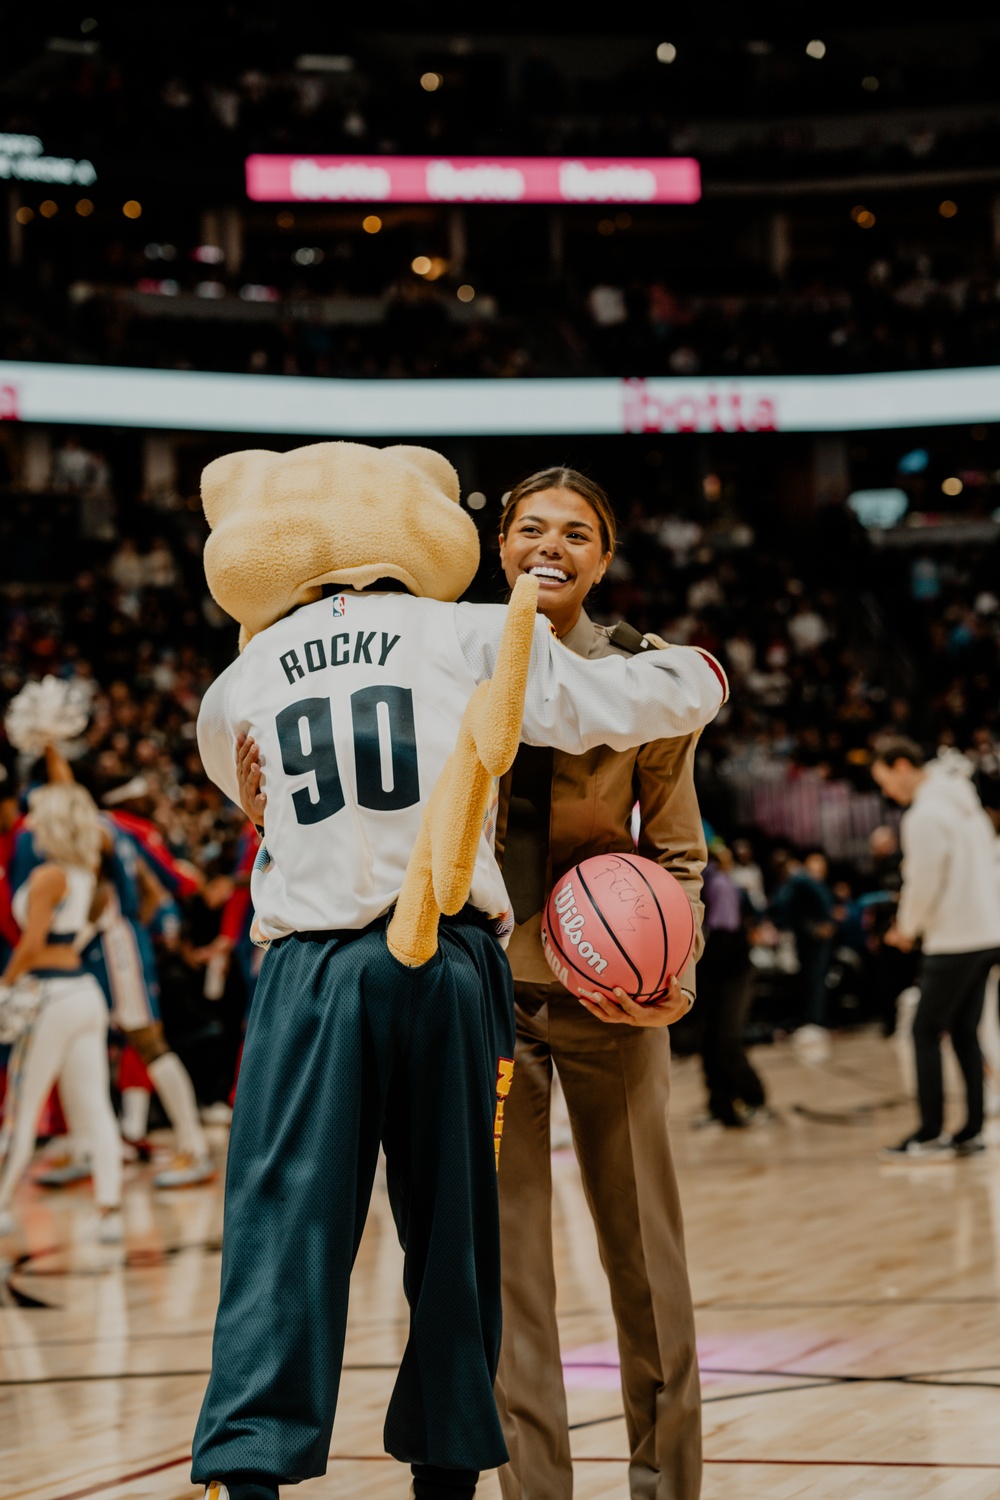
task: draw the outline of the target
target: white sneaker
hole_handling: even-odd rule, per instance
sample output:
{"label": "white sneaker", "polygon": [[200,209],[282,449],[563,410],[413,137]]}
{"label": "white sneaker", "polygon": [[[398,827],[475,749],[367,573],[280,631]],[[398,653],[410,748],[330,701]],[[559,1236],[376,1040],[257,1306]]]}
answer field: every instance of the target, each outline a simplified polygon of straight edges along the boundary
{"label": "white sneaker", "polygon": [[736,1101],[734,1107],[742,1127],[750,1129],[760,1129],[776,1123],[777,1118],[775,1111],[765,1104],[758,1106],[744,1106],[741,1101]]}
{"label": "white sneaker", "polygon": [[179,1153],[173,1159],[169,1167],[158,1173],[153,1180],[155,1188],[162,1189],[174,1189],[193,1186],[213,1181],[218,1175],[215,1166],[209,1157],[197,1158],[188,1153]]}
{"label": "white sneaker", "polygon": [[987,1144],[982,1134],[975,1137],[957,1141],[952,1138],[951,1143],[956,1156],[961,1158],[973,1156],[986,1151]]}
{"label": "white sneaker", "polygon": [[802,1061],[809,1063],[822,1063],[829,1059],[831,1050],[830,1033],[824,1028],[814,1024],[807,1024],[797,1029],[792,1035],[791,1040],[793,1048]]}
{"label": "white sneaker", "polygon": [[217,1101],[201,1109],[200,1116],[203,1124],[210,1126],[230,1126],[232,1118],[232,1108],[224,1101]]}
{"label": "white sneaker", "polygon": [[121,1244],[124,1237],[123,1217],[120,1209],[116,1209],[110,1212],[99,1215],[97,1227],[97,1240],[103,1244]]}
{"label": "white sneaker", "polygon": [[921,1164],[954,1161],[956,1154],[956,1150],[949,1137],[943,1136],[927,1141],[921,1141],[915,1136],[910,1136],[896,1145],[879,1149],[878,1159],[887,1163]]}
{"label": "white sneaker", "polygon": [[33,1180],[35,1184],[42,1187],[57,1188],[68,1186],[89,1179],[92,1174],[90,1165],[88,1161],[67,1156],[52,1157],[34,1176]]}

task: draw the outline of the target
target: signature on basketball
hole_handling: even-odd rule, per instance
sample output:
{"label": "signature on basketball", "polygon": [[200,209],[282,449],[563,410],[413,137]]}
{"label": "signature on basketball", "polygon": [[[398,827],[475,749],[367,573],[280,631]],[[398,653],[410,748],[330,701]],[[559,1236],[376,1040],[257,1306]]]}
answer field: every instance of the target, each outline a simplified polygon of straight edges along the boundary
{"label": "signature on basketball", "polygon": [[618,904],[615,923],[616,930],[635,931],[635,921],[649,921],[652,915],[649,892],[638,885],[628,864],[610,857],[607,865],[592,877],[594,885],[600,883],[606,901],[609,894]]}

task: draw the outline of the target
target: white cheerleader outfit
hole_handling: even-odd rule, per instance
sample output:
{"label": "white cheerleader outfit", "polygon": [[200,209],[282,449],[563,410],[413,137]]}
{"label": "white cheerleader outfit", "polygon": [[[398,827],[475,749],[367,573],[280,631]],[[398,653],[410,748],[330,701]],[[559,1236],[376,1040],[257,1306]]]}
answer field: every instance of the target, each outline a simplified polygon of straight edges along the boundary
{"label": "white cheerleader outfit", "polygon": [[[91,974],[50,969],[36,971],[44,986],[43,1002],[30,1033],[18,1043],[21,1055],[10,1148],[0,1180],[0,1212],[7,1210],[32,1155],[39,1116],[54,1082],[59,1082],[61,1100],[71,1131],[90,1144],[95,1200],[102,1209],[118,1207],[121,1197],[121,1159],[119,1133],[111,1103],[107,1045],[108,1011],[99,985]],[[60,865],[67,882],[67,892],[55,909],[48,939],[50,944],[71,943],[87,925],[97,877],[89,871],[75,866]],[[26,926],[30,893],[30,880],[20,887],[13,898],[13,915],[22,929]]]}

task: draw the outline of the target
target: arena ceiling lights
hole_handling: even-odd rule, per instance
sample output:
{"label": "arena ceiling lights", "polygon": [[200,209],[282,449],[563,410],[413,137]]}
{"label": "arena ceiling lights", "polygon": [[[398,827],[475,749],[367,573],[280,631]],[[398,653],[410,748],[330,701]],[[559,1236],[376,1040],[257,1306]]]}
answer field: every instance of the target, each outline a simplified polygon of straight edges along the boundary
{"label": "arena ceiling lights", "polygon": [[472,203],[602,204],[695,203],[701,198],[700,167],[694,158],[628,158],[345,156],[304,156],[256,154],[245,159],[247,196],[257,202]]}
{"label": "arena ceiling lights", "polygon": [[1000,367],[818,377],[661,378],[340,380],[309,377],[228,374],[0,361],[0,419],[40,423],[343,437],[432,437],[548,434],[836,432],[1000,422]]}

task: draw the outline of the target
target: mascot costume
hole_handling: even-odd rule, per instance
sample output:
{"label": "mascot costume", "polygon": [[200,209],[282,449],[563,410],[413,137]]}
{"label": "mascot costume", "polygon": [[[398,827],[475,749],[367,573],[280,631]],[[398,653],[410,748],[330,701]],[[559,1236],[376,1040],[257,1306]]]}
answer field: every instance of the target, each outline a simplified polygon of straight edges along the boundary
{"label": "mascot costume", "polygon": [[507,1461],[493,1394],[500,1339],[500,1276],[496,1170],[514,1046],[513,988],[503,946],[514,920],[492,849],[492,797],[521,740],[579,753],[604,742],[623,749],[659,736],[689,734],[713,718],[722,700],[721,673],[694,648],[588,661],[565,649],[535,612],[537,581],[525,575],[507,607],[456,603],[478,569],[479,541],[450,463],[431,450],[326,442],[282,454],[253,450],[217,459],[203,474],[207,578],[215,600],[241,624],[241,655],[207,691],[198,722],[199,747],[208,776],[237,803],[236,749],[242,735],[254,738],[267,781],[264,839],[251,879],[256,939],[268,946],[252,1005],[234,1111],[226,1184],[222,1279],[210,1379],[196,1431],[192,1476],[213,1500],[275,1500],[280,1486],[325,1473],[341,1373],[351,1271],[368,1210],[380,1142],[386,1153],[388,1191],[403,1254],[410,1331],[385,1422],[385,1449],[412,1468],[416,1500],[471,1498],[480,1472]]}

